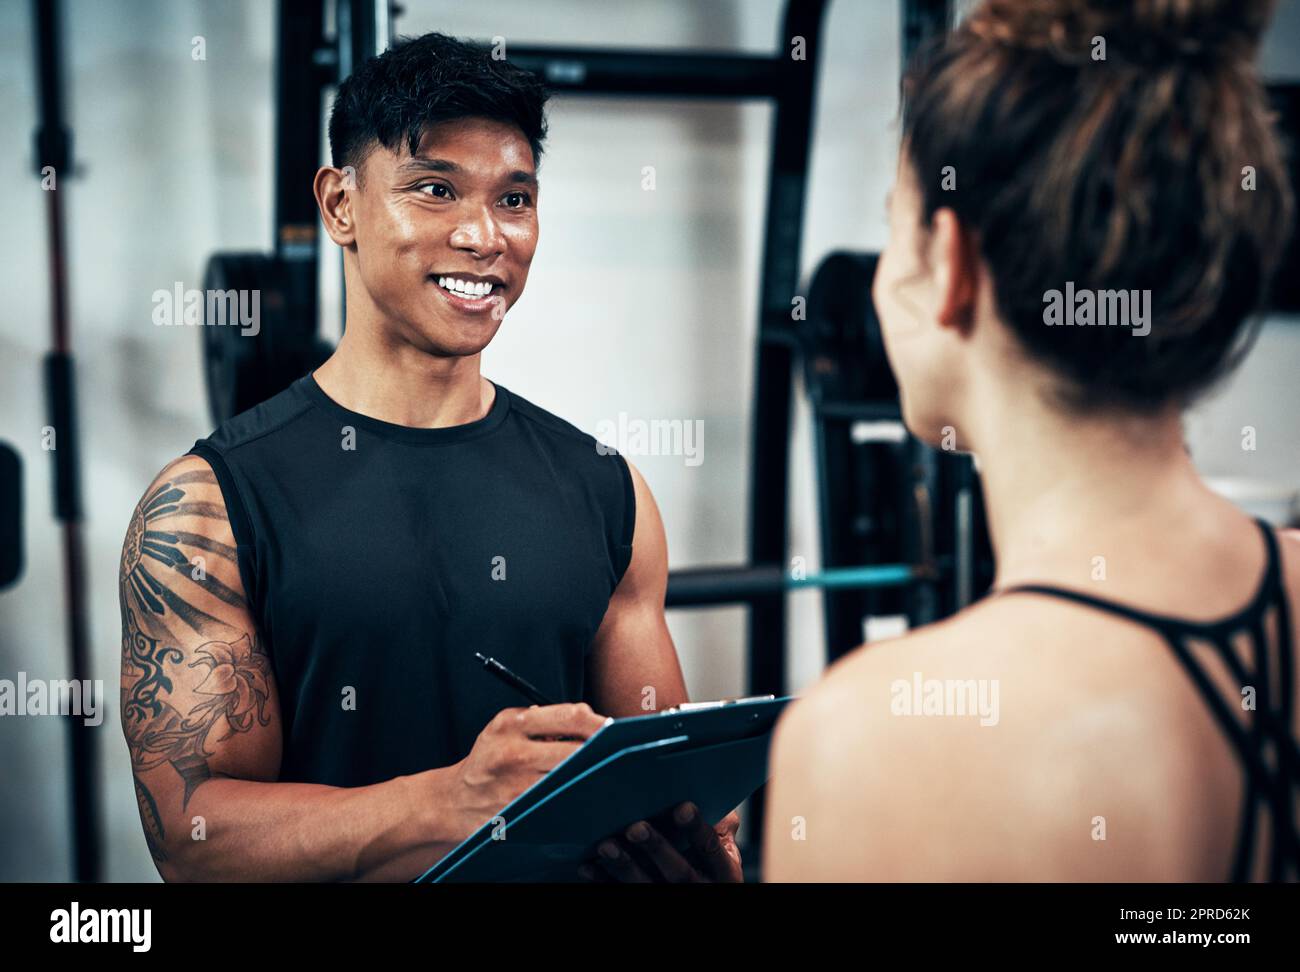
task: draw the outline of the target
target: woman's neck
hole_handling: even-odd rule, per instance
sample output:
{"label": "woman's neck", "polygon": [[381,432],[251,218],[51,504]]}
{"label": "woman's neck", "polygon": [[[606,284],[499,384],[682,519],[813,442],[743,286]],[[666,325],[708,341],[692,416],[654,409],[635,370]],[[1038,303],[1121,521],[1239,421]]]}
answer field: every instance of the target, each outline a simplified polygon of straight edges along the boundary
{"label": "woman's neck", "polygon": [[1179,410],[1170,408],[1157,415],[1125,417],[1112,414],[1069,414],[1034,398],[1029,392],[1015,397],[1004,393],[985,397],[969,439],[978,457],[992,545],[997,559],[996,586],[1046,579],[1075,584],[1095,579],[1099,561],[1104,572],[1106,557],[1123,558],[1162,530],[1171,528],[1211,495],[1198,477],[1185,448]]}

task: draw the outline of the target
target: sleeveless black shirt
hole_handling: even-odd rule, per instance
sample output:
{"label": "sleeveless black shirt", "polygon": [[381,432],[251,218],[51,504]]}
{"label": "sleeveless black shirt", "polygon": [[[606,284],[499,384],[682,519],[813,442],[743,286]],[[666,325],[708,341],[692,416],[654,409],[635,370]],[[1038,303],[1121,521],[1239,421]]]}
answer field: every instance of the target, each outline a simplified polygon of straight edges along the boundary
{"label": "sleeveless black shirt", "polygon": [[491,411],[478,422],[425,430],[392,424],[348,410],[326,396],[309,373],[274,398],[228,421],[190,451],[211,464],[225,499],[249,609],[272,662],[280,700],[283,736],[280,781],[359,786],[458,762],[499,709],[531,703],[483,669],[474,652],[495,657],[556,702],[583,700],[586,655],[630,558],[636,507],[630,473],[621,455],[599,450],[595,439],[498,385]]}

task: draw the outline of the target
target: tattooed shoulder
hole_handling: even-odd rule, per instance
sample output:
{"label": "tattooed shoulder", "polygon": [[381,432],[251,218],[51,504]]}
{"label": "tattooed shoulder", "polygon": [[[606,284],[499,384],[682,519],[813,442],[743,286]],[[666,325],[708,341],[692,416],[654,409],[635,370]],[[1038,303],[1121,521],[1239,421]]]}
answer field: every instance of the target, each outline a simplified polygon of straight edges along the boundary
{"label": "tattooed shoulder", "polygon": [[186,456],[170,464],[148,488],[132,515],[121,554],[119,592],[122,625],[121,718],[131,757],[137,799],[149,846],[156,860],[164,860],[165,820],[154,791],[179,781],[179,807],[184,810],[196,789],[213,775],[211,764],[217,742],[271,724],[275,702],[270,662],[252,622],[240,581],[237,551],[217,481],[206,461]]}

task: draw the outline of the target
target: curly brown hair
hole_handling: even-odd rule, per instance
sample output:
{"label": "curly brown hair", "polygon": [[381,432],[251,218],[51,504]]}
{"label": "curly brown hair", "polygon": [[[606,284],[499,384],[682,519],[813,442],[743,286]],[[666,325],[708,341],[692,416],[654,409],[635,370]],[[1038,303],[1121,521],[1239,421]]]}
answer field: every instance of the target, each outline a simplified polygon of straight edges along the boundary
{"label": "curly brown hair", "polygon": [[[1289,232],[1292,204],[1288,176],[1266,95],[1254,69],[1254,54],[1273,11],[1273,0],[983,0],[953,32],[919,54],[903,80],[904,152],[920,183],[925,225],[940,208],[951,208],[972,235],[991,274],[999,310],[1028,353],[1061,376],[1060,399],[1068,406],[1151,410],[1174,401],[1185,405],[1241,360],[1257,328],[1245,325],[1262,305]],[[1138,341],[1127,328],[1045,327],[1045,296],[1069,283],[1095,291],[1151,291],[1151,331]],[[941,177],[948,165],[955,169],[956,187]]]}

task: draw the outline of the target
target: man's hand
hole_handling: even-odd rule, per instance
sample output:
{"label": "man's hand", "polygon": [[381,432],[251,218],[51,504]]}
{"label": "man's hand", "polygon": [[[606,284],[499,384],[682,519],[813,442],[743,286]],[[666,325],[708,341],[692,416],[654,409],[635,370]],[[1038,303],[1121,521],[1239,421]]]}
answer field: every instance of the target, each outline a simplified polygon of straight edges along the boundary
{"label": "man's hand", "polygon": [[[740,854],[735,838],[741,818],[733,811],[712,827],[702,818],[694,804],[688,802],[677,806],[672,815],[672,830],[686,838],[689,847],[684,853],[677,850],[674,841],[665,836],[662,831],[646,821],[635,822],[623,832],[622,839],[611,837],[597,846],[597,858],[606,880],[627,883],[739,883],[743,881]],[[584,865],[579,872],[587,880],[600,881],[603,874],[592,865]]]}
{"label": "man's hand", "polygon": [[598,715],[585,703],[505,709],[498,713],[478,736],[469,754],[457,766],[449,798],[466,837],[577,749],[606,723],[606,718]]}

